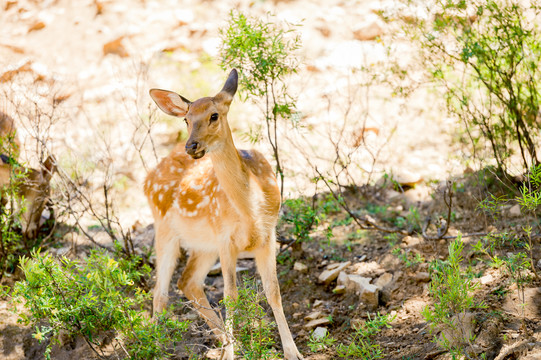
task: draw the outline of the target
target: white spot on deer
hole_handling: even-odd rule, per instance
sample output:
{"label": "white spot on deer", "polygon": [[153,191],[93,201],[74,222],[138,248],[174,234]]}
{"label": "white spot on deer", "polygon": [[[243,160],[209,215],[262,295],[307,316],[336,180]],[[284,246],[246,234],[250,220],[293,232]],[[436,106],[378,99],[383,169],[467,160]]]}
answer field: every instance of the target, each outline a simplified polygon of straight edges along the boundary
{"label": "white spot on deer", "polygon": [[161,192],[158,197],[158,200],[161,201],[163,200],[163,195]]}
{"label": "white spot on deer", "polygon": [[183,172],[183,168],[177,168],[176,171],[178,173],[182,173]]}
{"label": "white spot on deer", "polygon": [[177,182],[173,180],[173,181],[170,182],[170,186],[173,187],[174,187],[176,183]]}
{"label": "white spot on deer", "polygon": [[153,190],[154,192],[158,191],[158,185],[156,182],[153,186]]}
{"label": "white spot on deer", "polygon": [[210,199],[209,196],[205,196],[202,201],[198,204],[197,204],[196,208],[201,208],[205,207],[210,203]]}
{"label": "white spot on deer", "polygon": [[193,204],[193,200],[191,199],[187,199],[187,203],[189,204]]}
{"label": "white spot on deer", "polygon": [[169,184],[168,186],[167,184],[163,186],[164,191],[167,191],[169,188]]}
{"label": "white spot on deer", "polygon": [[151,183],[150,179],[147,179],[145,184],[146,188],[149,188],[150,187],[150,183]]}
{"label": "white spot on deer", "polygon": [[172,164],[170,167],[170,171],[172,174],[175,170],[175,168]]}
{"label": "white spot on deer", "polygon": [[204,187],[203,186],[199,184],[200,185],[193,183],[192,183],[190,187],[194,190],[200,190]]}
{"label": "white spot on deer", "polygon": [[191,211],[193,212],[188,212],[187,211],[186,216],[191,217],[195,216],[199,213],[196,211]]}
{"label": "white spot on deer", "polygon": [[216,191],[220,191],[221,190],[221,186],[219,183],[216,188]]}
{"label": "white spot on deer", "polygon": [[276,185],[276,179],[272,176],[271,175],[268,179],[269,184],[272,185]]}
{"label": "white spot on deer", "polygon": [[214,212],[215,216],[218,216],[219,215],[219,211],[217,207]]}

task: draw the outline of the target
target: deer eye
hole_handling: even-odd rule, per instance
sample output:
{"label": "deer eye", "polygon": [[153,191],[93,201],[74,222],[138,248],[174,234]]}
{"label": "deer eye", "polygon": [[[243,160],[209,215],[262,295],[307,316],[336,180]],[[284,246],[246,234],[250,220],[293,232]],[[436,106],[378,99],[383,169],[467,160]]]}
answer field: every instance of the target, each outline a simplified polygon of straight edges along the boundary
{"label": "deer eye", "polygon": [[210,121],[213,122],[217,120],[218,120],[218,115],[219,117],[218,113],[213,113],[210,117]]}

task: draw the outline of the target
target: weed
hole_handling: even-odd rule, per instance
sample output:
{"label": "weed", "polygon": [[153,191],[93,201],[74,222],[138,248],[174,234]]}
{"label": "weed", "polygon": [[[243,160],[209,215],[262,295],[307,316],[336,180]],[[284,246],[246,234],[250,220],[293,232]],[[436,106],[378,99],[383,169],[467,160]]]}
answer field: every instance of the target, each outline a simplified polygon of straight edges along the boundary
{"label": "weed", "polygon": [[18,302],[23,303],[29,313],[19,314],[24,323],[32,323],[35,327],[34,338],[42,341],[51,336],[45,355],[49,359],[52,343],[59,340],[61,331],[71,337],[82,336],[99,357],[104,355],[101,346],[100,335],[112,330],[116,335],[112,343],[116,352],[127,356],[131,359],[157,359],[168,358],[173,355],[172,346],[175,342],[181,341],[189,323],[174,320],[165,312],[159,315],[157,321],[150,321],[144,307],[151,295],[136,286],[142,277],[149,276],[150,270],[147,266],[140,267],[136,261],[116,260],[102,252],[94,251],[83,261],[73,261],[66,258],[57,261],[49,255],[36,251],[32,253],[33,259],[23,258],[20,263],[26,279],[15,284],[13,298]]}
{"label": "weed", "polygon": [[223,302],[227,310],[228,328],[232,330],[232,337],[237,340],[238,345],[235,350],[237,355],[247,360],[272,359],[276,357],[272,347],[274,343],[272,334],[275,327],[274,322],[267,320],[266,313],[260,303],[266,300],[259,291],[255,280],[247,277],[244,277],[242,286],[239,286],[238,299],[225,298]]}
{"label": "weed", "polygon": [[349,345],[339,344],[336,349],[338,356],[342,358],[353,359],[364,359],[368,360],[375,359],[380,359],[385,356],[384,352],[380,345],[376,344],[373,339],[376,334],[380,332],[382,328],[391,328],[390,323],[395,319],[389,315],[383,315],[377,314],[372,320],[369,316],[369,320],[362,324],[357,328]]}
{"label": "weed", "polygon": [[221,49],[221,68],[237,68],[240,72],[240,93],[257,98],[262,98],[267,138],[272,148],[276,166],[276,171],[280,178],[280,189],[283,196],[284,173],[279,154],[278,120],[295,120],[295,102],[290,93],[286,80],[287,76],[296,72],[298,61],[294,53],[300,46],[300,36],[293,35],[294,29],[288,24],[287,28],[262,18],[248,17],[241,13],[232,12],[230,13],[229,26],[221,31],[222,42]]}
{"label": "weed", "polygon": [[430,324],[431,332],[440,328],[448,329],[451,335],[448,339],[443,331],[441,340],[435,337],[434,342],[438,343],[453,356],[467,355],[471,348],[473,335],[466,330],[467,326],[463,321],[467,313],[473,309],[484,308],[484,304],[475,302],[473,292],[479,286],[472,281],[473,276],[470,269],[464,273],[461,269],[463,244],[460,234],[457,239],[449,245],[449,255],[447,261],[436,260],[430,264],[431,280],[429,287],[429,292],[434,301],[433,310],[428,306],[423,309],[422,314]]}
{"label": "weed", "polygon": [[317,352],[324,349],[332,347],[336,341],[336,340],[327,333],[326,333],[324,337],[320,337],[316,338],[312,334],[309,339],[308,344],[307,344],[311,351],[313,352]]}

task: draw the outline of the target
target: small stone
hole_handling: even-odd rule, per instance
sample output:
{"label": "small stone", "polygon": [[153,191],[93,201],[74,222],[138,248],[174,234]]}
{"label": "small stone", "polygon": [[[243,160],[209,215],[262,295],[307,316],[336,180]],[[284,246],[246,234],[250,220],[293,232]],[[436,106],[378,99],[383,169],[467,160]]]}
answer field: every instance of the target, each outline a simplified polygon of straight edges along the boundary
{"label": "small stone", "polygon": [[363,254],[359,259],[359,260],[357,261],[362,262],[367,259],[367,255]]}
{"label": "small stone", "polygon": [[405,186],[413,187],[415,185],[419,183],[423,180],[421,176],[418,174],[413,173],[407,170],[402,170],[402,171],[395,173],[393,173],[393,180],[400,184],[400,185]]}
{"label": "small stone", "polygon": [[353,35],[356,40],[365,41],[374,40],[378,37],[383,36],[383,30],[378,21],[374,20],[369,22],[368,22],[356,27],[353,31]]}
{"label": "small stone", "polygon": [[371,279],[367,278],[357,275],[349,275],[349,280],[347,288],[356,292],[360,294],[360,299],[368,308],[372,310],[378,307],[378,303],[379,291],[378,287],[370,283]]}
{"label": "small stone", "polygon": [[521,216],[521,209],[519,204],[515,204],[515,205],[511,207],[508,211],[509,216],[512,217],[517,217]]}
{"label": "small stone", "polygon": [[322,317],[322,312],[320,311],[316,311],[304,317],[304,320],[307,321],[311,321]]}
{"label": "small stone", "polygon": [[411,247],[419,244],[423,242],[423,239],[419,237],[418,237],[407,236],[403,238],[402,242],[409,247]]}
{"label": "small stone", "polygon": [[[210,276],[217,276],[221,274],[221,264],[219,263],[217,263],[210,269],[207,275]],[[237,267],[236,270],[237,273],[248,271],[250,269],[243,267]]]}
{"label": "small stone", "polygon": [[494,281],[494,277],[490,274],[487,274],[480,278],[479,277],[479,282],[483,285],[489,284],[490,283]]}
{"label": "small stone", "polygon": [[294,270],[304,273],[307,273],[308,271],[308,267],[304,264],[300,262],[295,262],[294,265]]}
{"label": "small stone", "polygon": [[338,285],[331,291],[335,294],[340,295],[345,293],[346,291],[346,286],[344,285]]}
{"label": "small stone", "polygon": [[304,325],[304,328],[308,330],[324,325],[326,325],[330,324],[330,320],[327,318],[321,318],[310,321],[309,323],[308,323]]}
{"label": "small stone", "polygon": [[475,325],[475,318],[474,314],[470,313],[463,313],[456,315],[450,319],[452,326],[447,325],[443,325],[441,329],[440,339],[441,343],[445,337],[446,343],[447,342],[453,346],[458,346],[463,343],[465,339],[471,339],[474,333]]}
{"label": "small stone", "polygon": [[347,286],[348,280],[349,282],[349,278],[348,274],[342,271],[339,275],[337,279],[337,285],[340,286]]}
{"label": "small stone", "polygon": [[42,29],[45,28],[45,23],[42,21],[38,21],[31,25],[28,31],[29,33],[33,31],[37,31]]}
{"label": "small stone", "polygon": [[122,36],[120,37],[107,43],[103,46],[103,55],[111,54],[120,56],[121,57],[128,57],[129,55],[122,42],[123,38]]}
{"label": "small stone", "polygon": [[315,308],[320,306],[323,305],[323,301],[321,300],[318,300],[314,301],[313,307]]}
{"label": "small stone", "polygon": [[419,282],[429,282],[430,280],[430,276],[428,272],[419,272],[414,275],[414,279]]}
{"label": "small stone", "polygon": [[327,285],[329,284],[337,278],[340,272],[348,266],[350,265],[350,261],[343,263],[340,264],[336,267],[329,270],[326,270],[321,273],[318,279],[318,282]]}
{"label": "small stone", "polygon": [[327,328],[321,327],[317,327],[313,332],[311,336],[311,338],[317,341],[318,340],[324,339],[327,335]]}
{"label": "small stone", "polygon": [[377,279],[374,283],[374,285],[378,287],[380,289],[382,289],[386,287],[391,283],[393,279],[393,275],[389,273],[386,272]]}

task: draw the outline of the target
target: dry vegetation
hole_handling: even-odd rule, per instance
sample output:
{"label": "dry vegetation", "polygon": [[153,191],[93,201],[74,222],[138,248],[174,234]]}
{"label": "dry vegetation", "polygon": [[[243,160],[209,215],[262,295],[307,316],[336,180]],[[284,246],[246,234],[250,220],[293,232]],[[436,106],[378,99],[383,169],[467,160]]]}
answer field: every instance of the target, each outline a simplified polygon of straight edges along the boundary
{"label": "dry vegetation", "polygon": [[[54,259],[66,258],[84,263],[89,257],[97,262],[80,271],[79,293],[72,293],[68,277],[55,286],[83,298],[85,286],[106,287],[120,298],[102,298],[139,322],[155,347],[144,347],[141,332],[120,314],[103,316],[95,336],[80,336],[86,324],[73,321],[59,332],[50,352],[51,359],[131,358],[160,358],[159,349],[168,349],[173,359],[219,358],[219,345],[174,285],[187,259],[181,260],[170,287],[170,304],[178,304],[163,318],[163,328],[145,322],[152,302],[140,289],[148,291],[154,286],[153,219],[143,194],[142,183],[147,173],[187,134],[183,121],[159,113],[147,93],[150,88],[172,89],[193,100],[219,91],[228,72],[221,69],[221,29],[227,28],[231,10],[279,24],[287,24],[292,31],[284,36],[300,36],[294,68],[283,80],[293,106],[278,118],[264,103],[248,91],[234,100],[228,116],[238,148],[256,148],[271,160],[279,150],[284,198],[279,225],[278,273],[286,316],[297,345],[306,359],[537,359],[541,357],[541,259],[539,210],[541,175],[535,153],[538,136],[539,113],[534,95],[512,111],[529,108],[517,142],[506,127],[502,145],[492,146],[482,134],[512,101],[486,100],[480,89],[461,108],[451,96],[476,86],[468,72],[468,57],[456,56],[446,42],[419,42],[418,32],[433,19],[481,29],[476,12],[436,13],[403,1],[221,1],[101,0],[0,0],[0,111],[14,119],[19,144],[17,165],[1,163],[3,173],[19,174],[3,182],[2,196],[15,200],[2,204],[0,284],[8,290],[0,302],[0,359],[41,359],[50,341],[49,325],[60,324],[62,320],[41,315],[39,324],[23,324],[16,320],[33,312],[7,295],[24,276],[18,256],[40,249],[52,262],[42,257],[43,273],[56,271]],[[246,318],[270,321],[271,311],[262,300],[264,311],[239,304],[236,337],[252,343],[263,336],[267,341],[243,358],[270,358],[282,354],[276,328],[257,333],[244,328]],[[32,172],[42,174],[40,192],[44,200],[39,230],[28,235],[20,187],[9,187],[31,177]],[[210,272],[205,288],[212,306],[222,307],[223,281],[219,271]],[[254,276],[258,287],[254,260],[241,259],[237,277]],[[85,275],[103,265],[109,277],[104,283]],[[240,295],[244,303],[256,303],[261,298],[247,286]],[[267,136],[265,114],[278,120],[275,136]],[[535,63],[520,80],[535,84]],[[531,56],[541,49],[529,40],[522,45]],[[529,11],[525,28],[539,20],[537,11]],[[492,151],[508,147],[510,151],[495,159]],[[469,120],[482,117],[485,127],[476,127]],[[19,290],[28,305],[32,290]],[[181,331],[184,321],[191,321],[188,332]],[[455,62],[444,69],[446,55]],[[537,95],[536,85],[523,92]],[[518,65],[505,74],[521,73]],[[139,356],[129,349],[145,349]],[[502,70],[509,62],[497,62]]]}

